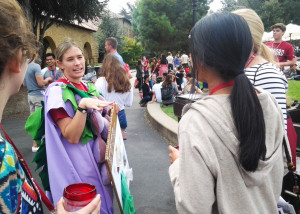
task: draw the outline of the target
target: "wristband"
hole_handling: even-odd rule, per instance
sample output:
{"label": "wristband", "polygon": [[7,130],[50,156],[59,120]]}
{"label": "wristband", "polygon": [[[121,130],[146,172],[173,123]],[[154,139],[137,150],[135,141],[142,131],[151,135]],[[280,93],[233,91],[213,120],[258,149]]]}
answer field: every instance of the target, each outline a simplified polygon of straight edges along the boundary
{"label": "wristband", "polygon": [[84,114],[87,113],[87,109],[84,109],[78,106],[77,110],[82,113]]}

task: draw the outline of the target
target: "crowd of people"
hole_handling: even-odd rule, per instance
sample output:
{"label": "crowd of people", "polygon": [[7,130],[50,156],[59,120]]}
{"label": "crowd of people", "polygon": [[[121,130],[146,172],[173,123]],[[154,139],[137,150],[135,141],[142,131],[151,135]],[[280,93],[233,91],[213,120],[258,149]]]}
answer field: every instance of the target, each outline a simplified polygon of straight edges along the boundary
{"label": "crowd of people", "polygon": [[[172,52],[168,52],[168,58],[163,53],[158,61],[156,57],[151,59],[149,64],[149,62],[144,55],[143,60],[138,60],[136,68],[136,82],[135,87],[139,89],[139,93],[141,93],[141,98],[140,103],[141,107],[146,106],[148,102],[152,103],[155,101],[163,104],[163,107],[173,104],[175,99],[176,95],[193,93],[195,92],[201,94],[207,92],[209,88],[205,88],[205,82],[203,83],[201,88],[199,83],[195,81],[191,72],[191,61],[189,56],[183,51],[183,53],[180,58],[177,53],[173,59]],[[141,62],[146,61],[146,66]]]}
{"label": "crowd of people", "polygon": [[[288,85],[282,67],[296,65],[296,60],[289,44],[281,40],[286,27],[280,23],[272,26],[274,42],[263,44],[262,39],[264,27],[260,18],[252,9],[242,9],[231,12],[214,13],[203,18],[197,22],[190,32],[190,57],[185,53],[173,55],[169,51],[168,56],[161,54],[160,59],[153,58],[149,61],[144,55],[136,64],[136,86],[141,96],[140,104],[143,108],[148,103],[159,102],[165,107],[173,104],[176,95],[183,94],[209,92],[209,95],[184,108],[178,131],[179,148],[169,146],[171,163],[169,173],[175,196],[176,206],[179,213],[237,213],[277,213],[277,202],[279,201],[284,173],[285,157],[282,144],[283,138],[288,139],[294,163],[297,138],[290,118],[286,110],[286,91]],[[46,68],[42,69],[36,62],[38,58],[38,45],[21,8],[15,0],[1,0],[0,5],[0,41],[1,45],[0,60],[0,120],[8,99],[18,91],[23,81],[28,90],[28,100],[31,115],[43,108],[45,133],[43,154],[34,140],[32,150],[46,157],[49,188],[46,189],[47,200],[57,205],[57,214],[69,213],[64,209],[62,195],[63,189],[70,184],[82,182],[95,185],[98,196],[91,203],[77,212],[82,214],[89,213],[114,214],[112,183],[104,161],[108,132],[110,111],[113,106],[117,111],[123,139],[126,140],[127,119],[124,107],[131,107],[133,100],[133,87],[130,81],[132,76],[117,49],[118,41],[114,38],[107,38],[105,42],[106,55],[103,61],[101,72],[94,83],[82,81],[86,69],[85,61],[81,47],[71,39],[67,39],[57,46],[55,54],[49,53],[45,56]],[[17,151],[8,140],[1,136],[0,137],[0,213],[43,213],[40,192]]]}

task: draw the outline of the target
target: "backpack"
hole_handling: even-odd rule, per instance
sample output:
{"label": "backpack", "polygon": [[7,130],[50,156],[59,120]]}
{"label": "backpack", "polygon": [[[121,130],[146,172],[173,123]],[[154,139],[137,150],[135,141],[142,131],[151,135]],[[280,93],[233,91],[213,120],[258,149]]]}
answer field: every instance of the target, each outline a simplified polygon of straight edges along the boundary
{"label": "backpack", "polygon": [[173,92],[172,85],[166,85],[168,86],[163,86],[161,89],[161,96],[163,101],[167,101],[172,99],[173,95]]}

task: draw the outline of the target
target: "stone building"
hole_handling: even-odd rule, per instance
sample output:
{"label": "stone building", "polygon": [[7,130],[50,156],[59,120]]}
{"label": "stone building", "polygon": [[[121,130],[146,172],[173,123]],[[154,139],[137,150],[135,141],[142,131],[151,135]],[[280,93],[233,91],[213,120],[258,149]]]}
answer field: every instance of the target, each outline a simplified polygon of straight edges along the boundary
{"label": "stone building", "polygon": [[98,43],[96,37],[96,33],[98,29],[96,25],[91,22],[85,22],[81,24],[70,24],[62,23],[54,24],[48,29],[46,31],[44,35],[44,43],[47,49],[46,53],[50,52],[54,53],[57,45],[64,41],[65,38],[71,38],[82,48],[85,59],[88,64],[97,63],[98,59]]}
{"label": "stone building", "polygon": [[125,17],[118,14],[115,14],[115,13],[111,16],[116,19],[117,19],[120,27],[120,34],[125,37],[134,38],[134,34],[132,28],[131,21],[126,18]]}

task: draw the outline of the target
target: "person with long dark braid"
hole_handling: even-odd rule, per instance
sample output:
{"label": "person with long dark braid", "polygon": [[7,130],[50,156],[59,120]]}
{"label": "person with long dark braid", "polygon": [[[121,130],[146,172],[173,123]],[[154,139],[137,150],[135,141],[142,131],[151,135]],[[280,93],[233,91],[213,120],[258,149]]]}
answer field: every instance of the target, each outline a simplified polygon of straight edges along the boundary
{"label": "person with long dark braid", "polygon": [[253,87],[243,70],[252,50],[252,40],[249,28],[245,20],[235,14],[223,12],[210,15],[203,18],[195,24],[190,34],[190,47],[194,76],[199,81],[208,83],[210,95],[184,108],[184,114],[179,124],[178,138],[179,146],[179,151],[173,147],[169,146],[171,162],[169,173],[174,190],[177,209],[179,213],[277,213],[277,204],[281,191],[282,180],[284,172],[284,153],[282,147],[282,142],[285,130],[284,121],[281,110],[273,96],[269,92]]}

